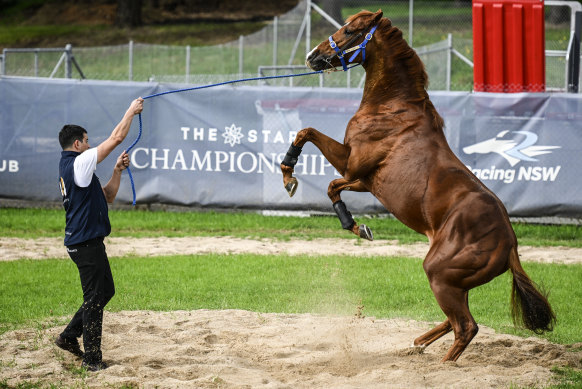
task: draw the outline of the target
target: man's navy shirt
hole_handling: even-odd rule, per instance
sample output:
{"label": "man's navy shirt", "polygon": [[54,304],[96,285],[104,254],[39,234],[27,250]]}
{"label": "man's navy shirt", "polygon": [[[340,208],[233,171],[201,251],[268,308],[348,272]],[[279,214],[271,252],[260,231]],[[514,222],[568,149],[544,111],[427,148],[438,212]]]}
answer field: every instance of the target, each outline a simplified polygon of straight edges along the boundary
{"label": "man's navy shirt", "polygon": [[100,183],[98,178],[94,173],[88,187],[81,187],[75,184],[74,177],[74,164],[75,158],[81,154],[74,151],[62,151],[61,158],[59,165],[60,182],[60,186],[63,199],[63,205],[66,211],[66,223],[64,244],[67,246],[76,245],[95,238],[108,236],[111,230],[108,214],[108,205]]}

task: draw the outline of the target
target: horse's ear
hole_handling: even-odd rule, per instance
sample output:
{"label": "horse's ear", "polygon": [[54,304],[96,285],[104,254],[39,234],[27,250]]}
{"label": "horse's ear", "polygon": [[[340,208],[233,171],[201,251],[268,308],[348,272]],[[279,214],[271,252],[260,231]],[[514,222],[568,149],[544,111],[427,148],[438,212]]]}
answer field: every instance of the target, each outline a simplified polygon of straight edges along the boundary
{"label": "horse's ear", "polygon": [[379,22],[383,15],[383,13],[381,9],[379,9],[374,15],[374,23],[377,24]]}

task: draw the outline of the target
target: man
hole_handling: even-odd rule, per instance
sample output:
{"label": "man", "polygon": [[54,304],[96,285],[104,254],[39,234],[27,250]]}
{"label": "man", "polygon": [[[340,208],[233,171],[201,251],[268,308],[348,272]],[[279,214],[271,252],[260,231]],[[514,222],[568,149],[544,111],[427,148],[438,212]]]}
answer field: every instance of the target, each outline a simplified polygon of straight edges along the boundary
{"label": "man", "polygon": [[[59,166],[60,184],[66,216],[66,223],[64,243],[71,258],[78,267],[83,293],[83,303],[63,332],[54,340],[57,346],[83,359],[82,366],[90,371],[97,371],[107,368],[106,364],[102,361],[101,344],[103,309],[115,293],[113,280],[103,240],[111,231],[107,203],[113,203],[119,189],[121,174],[129,165],[129,156],[124,150],[117,160],[111,178],[103,188],[94,172],[98,163],[104,160],[127,136],[134,116],[142,112],[144,99],[138,98],[132,102],[121,120],[109,137],[95,148],[90,148],[87,131],[78,125],[64,125],[59,134],[59,141],[63,150]],[[77,337],[83,336],[84,353],[81,351]]]}

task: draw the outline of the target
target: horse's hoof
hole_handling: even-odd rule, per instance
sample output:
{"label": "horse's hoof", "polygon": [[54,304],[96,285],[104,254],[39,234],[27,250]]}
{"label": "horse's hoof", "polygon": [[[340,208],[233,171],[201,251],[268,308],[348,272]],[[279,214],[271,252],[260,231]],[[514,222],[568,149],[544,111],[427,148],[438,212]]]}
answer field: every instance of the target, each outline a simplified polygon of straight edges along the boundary
{"label": "horse's hoof", "polygon": [[291,177],[290,181],[285,185],[285,189],[286,189],[290,197],[292,197],[296,192],[298,186],[298,182],[296,178],[295,177]]}
{"label": "horse's hoof", "polygon": [[363,224],[362,223],[359,227],[359,236],[370,241],[373,241],[373,234],[369,227]]}
{"label": "horse's hoof", "polygon": [[426,346],[415,346],[413,345],[408,348],[400,350],[398,354],[402,356],[407,356],[423,354],[425,349],[426,349]]}

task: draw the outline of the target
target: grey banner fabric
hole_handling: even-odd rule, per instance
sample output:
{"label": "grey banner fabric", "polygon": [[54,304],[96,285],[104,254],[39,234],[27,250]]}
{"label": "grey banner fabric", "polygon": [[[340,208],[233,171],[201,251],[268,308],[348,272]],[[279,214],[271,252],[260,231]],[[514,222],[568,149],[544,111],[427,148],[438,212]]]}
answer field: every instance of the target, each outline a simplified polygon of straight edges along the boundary
{"label": "grey banner fabric", "polygon": [[[333,211],[326,193],[329,182],[339,176],[313,145],[306,144],[295,170],[300,184],[294,198],[289,198],[283,186],[279,165],[297,131],[305,127],[313,127],[342,143],[346,124],[359,106],[361,89],[337,89],[259,87],[239,84],[171,94],[147,99],[144,105],[142,138],[130,153],[138,203],[161,203],[208,207]],[[449,92],[431,92],[431,98],[446,123],[445,133],[453,151],[481,180],[501,198],[512,216],[554,216],[582,218],[582,197],[578,194],[582,181],[578,173],[582,152],[582,96],[573,94],[504,94]],[[132,99],[185,87],[181,85],[143,83],[2,78],[0,85],[0,198],[52,201],[60,200],[58,181],[58,162],[61,150],[57,138],[58,132],[65,123],[79,124],[88,130],[90,145],[95,146],[105,139],[121,118]],[[344,192],[342,197],[352,212],[386,212],[371,194]],[[132,194],[129,179],[124,173],[117,201],[131,204]],[[109,179],[115,158],[110,158],[98,166],[97,174],[102,181]],[[137,136],[139,127],[136,116],[129,135],[119,150],[130,145]]]}

